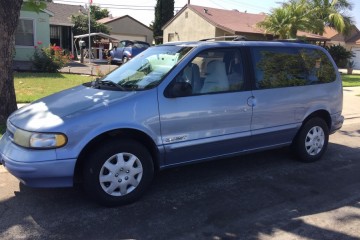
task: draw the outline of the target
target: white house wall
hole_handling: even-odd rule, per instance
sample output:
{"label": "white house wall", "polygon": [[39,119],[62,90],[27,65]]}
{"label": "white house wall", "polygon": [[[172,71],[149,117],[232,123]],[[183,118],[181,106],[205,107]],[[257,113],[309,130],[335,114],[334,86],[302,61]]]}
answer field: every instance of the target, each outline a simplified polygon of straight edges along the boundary
{"label": "white house wall", "polygon": [[180,14],[164,29],[163,34],[163,43],[169,42],[169,34],[173,36],[173,41],[193,41],[202,39],[207,38],[214,37],[216,33],[216,28],[194,12],[189,9],[187,9]]}
{"label": "white house wall", "polygon": [[360,47],[354,47],[351,49],[355,56],[354,56],[352,60],[353,60],[355,64],[354,69],[360,70]]}
{"label": "white house wall", "polygon": [[115,37],[120,37],[120,40],[140,40],[144,41],[144,40],[150,44],[152,44],[153,38],[153,32],[149,29],[140,24],[132,19],[128,17],[126,17],[110,22],[105,24],[109,27],[110,27],[110,34]]}

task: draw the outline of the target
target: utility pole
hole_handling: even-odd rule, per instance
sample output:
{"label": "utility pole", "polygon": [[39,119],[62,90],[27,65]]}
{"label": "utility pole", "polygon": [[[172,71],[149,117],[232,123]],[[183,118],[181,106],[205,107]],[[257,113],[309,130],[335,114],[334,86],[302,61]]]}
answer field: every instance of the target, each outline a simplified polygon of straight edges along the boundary
{"label": "utility pole", "polygon": [[91,63],[91,57],[92,53],[91,48],[91,36],[90,38],[91,30],[91,24],[90,20],[92,0],[89,0],[88,13],[88,20],[89,40],[88,38],[89,42],[89,46],[88,53],[89,59],[89,63]]}

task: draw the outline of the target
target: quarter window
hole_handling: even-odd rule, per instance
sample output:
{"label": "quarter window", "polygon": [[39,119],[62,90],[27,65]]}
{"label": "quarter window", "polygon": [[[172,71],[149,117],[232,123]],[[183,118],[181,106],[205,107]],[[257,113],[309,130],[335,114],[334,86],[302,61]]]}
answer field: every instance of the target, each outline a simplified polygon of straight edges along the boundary
{"label": "quarter window", "polygon": [[15,37],[15,44],[21,46],[34,46],[34,21],[29,19],[19,19],[19,22],[16,30]]}
{"label": "quarter window", "polygon": [[333,66],[327,57],[326,54],[317,49],[283,48],[262,47],[252,48],[252,56],[255,75],[256,85],[257,89],[263,89],[287,87],[308,85],[331,82],[335,80],[336,76]]}
{"label": "quarter window", "polygon": [[332,64],[329,59],[324,52],[316,49],[300,49],[300,55],[304,63],[305,69],[306,70],[307,84],[312,84],[327,83],[335,81],[336,77],[336,73],[334,68]]}

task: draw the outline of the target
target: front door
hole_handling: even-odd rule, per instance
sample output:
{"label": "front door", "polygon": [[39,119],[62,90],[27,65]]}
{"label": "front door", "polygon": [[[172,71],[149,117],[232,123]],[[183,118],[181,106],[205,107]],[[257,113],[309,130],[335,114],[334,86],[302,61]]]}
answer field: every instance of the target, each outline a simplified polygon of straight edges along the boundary
{"label": "front door", "polygon": [[250,137],[250,129],[252,113],[252,108],[248,105],[248,101],[252,96],[251,92],[245,88],[245,79],[240,52],[236,49],[217,49],[202,52],[189,63],[171,83],[164,93],[159,93],[159,104],[162,138],[166,153],[166,165],[172,165],[186,162],[202,160],[238,153],[248,148],[248,141]]}

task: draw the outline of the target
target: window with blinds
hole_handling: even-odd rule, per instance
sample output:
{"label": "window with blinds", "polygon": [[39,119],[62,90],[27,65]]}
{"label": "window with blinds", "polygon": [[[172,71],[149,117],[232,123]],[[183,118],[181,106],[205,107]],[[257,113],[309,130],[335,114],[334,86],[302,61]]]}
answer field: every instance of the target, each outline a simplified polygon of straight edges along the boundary
{"label": "window with blinds", "polygon": [[34,20],[30,19],[19,19],[19,22],[16,30],[15,39],[15,44],[19,46],[32,46],[36,45],[33,43],[35,42],[34,37]]}

